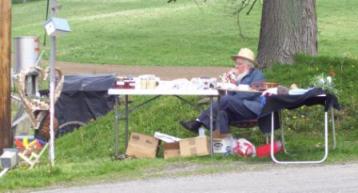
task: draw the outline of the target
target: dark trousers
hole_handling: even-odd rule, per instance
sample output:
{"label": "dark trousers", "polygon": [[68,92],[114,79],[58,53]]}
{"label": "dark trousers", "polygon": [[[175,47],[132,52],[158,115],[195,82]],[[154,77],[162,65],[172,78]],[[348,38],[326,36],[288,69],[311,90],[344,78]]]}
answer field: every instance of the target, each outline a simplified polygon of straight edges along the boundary
{"label": "dark trousers", "polygon": [[[253,119],[257,118],[257,115],[248,109],[243,103],[242,99],[234,95],[226,95],[221,97],[220,101],[213,103],[213,123],[214,129],[219,128],[221,133],[228,133],[230,129],[229,126],[230,123],[239,121]],[[209,129],[210,127],[210,107],[208,109],[202,112],[198,118],[205,127]]]}

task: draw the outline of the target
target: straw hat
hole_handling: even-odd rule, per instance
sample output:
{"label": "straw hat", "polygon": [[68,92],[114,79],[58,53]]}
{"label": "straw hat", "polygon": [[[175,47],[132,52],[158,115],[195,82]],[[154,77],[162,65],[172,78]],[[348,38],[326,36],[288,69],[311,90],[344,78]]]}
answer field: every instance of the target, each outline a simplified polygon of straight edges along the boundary
{"label": "straw hat", "polygon": [[248,48],[241,48],[238,53],[238,54],[230,57],[234,60],[236,60],[238,58],[244,59],[249,61],[253,63],[254,65],[258,65],[257,64],[255,60],[255,55],[253,51]]}

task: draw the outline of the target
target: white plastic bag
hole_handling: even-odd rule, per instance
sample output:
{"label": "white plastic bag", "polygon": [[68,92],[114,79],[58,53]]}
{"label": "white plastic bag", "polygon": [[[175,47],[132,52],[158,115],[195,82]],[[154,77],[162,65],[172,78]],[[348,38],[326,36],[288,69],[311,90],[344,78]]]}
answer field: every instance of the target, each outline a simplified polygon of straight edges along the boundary
{"label": "white plastic bag", "polygon": [[254,145],[249,141],[243,138],[241,138],[236,141],[236,146],[235,144],[233,150],[234,154],[244,157],[255,157],[256,155],[256,149]]}

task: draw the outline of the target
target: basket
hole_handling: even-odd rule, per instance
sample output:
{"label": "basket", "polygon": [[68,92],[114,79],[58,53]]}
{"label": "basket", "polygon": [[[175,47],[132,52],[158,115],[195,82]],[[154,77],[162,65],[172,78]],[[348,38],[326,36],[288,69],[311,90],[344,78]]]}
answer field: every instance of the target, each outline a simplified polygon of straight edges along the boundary
{"label": "basket", "polygon": [[264,91],[268,89],[278,87],[279,85],[278,83],[272,82],[255,82],[250,85],[252,89],[253,88],[255,90],[260,91]]}

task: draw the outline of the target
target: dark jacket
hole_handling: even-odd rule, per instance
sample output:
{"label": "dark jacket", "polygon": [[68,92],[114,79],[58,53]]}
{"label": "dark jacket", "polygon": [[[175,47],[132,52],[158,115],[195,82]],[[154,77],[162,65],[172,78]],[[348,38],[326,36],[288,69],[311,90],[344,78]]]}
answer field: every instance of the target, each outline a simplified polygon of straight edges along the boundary
{"label": "dark jacket", "polygon": [[[262,104],[260,103],[260,99],[261,93],[253,93],[237,92],[233,92],[235,93],[230,93],[230,94],[240,98],[242,100],[243,100],[244,105],[251,111],[257,115],[260,115],[262,108]],[[245,76],[244,76],[240,82],[237,83],[240,84],[245,84],[250,85],[255,82],[261,82],[265,81],[264,75],[263,74],[261,70],[257,69],[253,69]]]}

